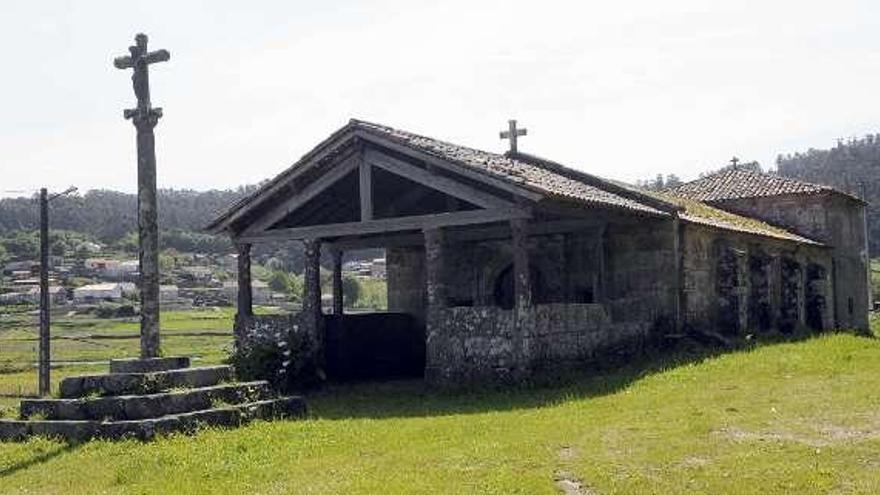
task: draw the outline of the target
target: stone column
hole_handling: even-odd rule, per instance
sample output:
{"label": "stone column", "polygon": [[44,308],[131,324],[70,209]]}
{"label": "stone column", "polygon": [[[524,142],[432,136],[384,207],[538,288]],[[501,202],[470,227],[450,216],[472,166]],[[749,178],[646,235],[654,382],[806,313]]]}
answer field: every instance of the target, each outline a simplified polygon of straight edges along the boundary
{"label": "stone column", "polygon": [[807,266],[805,258],[801,255],[796,257],[798,265],[797,295],[798,311],[798,323],[802,326],[806,326],[806,304]]}
{"label": "stone column", "polygon": [[320,346],[322,342],[321,327],[322,317],[320,275],[320,240],[308,239],[303,241],[304,249],[304,283],[302,303],[302,323],[307,334],[311,336],[315,343]]}
{"label": "stone column", "polygon": [[770,308],[771,316],[771,325],[773,330],[779,330],[779,326],[782,314],[782,279],[781,258],[779,253],[771,253],[768,267]]}
{"label": "stone column", "polygon": [[447,351],[451,344],[443,333],[441,313],[446,304],[446,293],[444,257],[444,239],[443,232],[439,229],[424,230],[425,244],[425,286],[427,307],[426,312],[426,361],[425,378],[428,383],[435,385],[444,385],[451,377],[451,373],[460,363],[450,362],[451,357]]}
{"label": "stone column", "polygon": [[676,211],[673,215],[671,232],[672,240],[671,244],[673,272],[671,275],[672,285],[674,291],[673,302],[673,309],[674,331],[680,334],[683,324],[683,316],[685,308],[684,281],[684,273],[683,264],[684,260],[683,249],[683,231],[680,219]]}
{"label": "stone column", "polygon": [[237,342],[239,342],[250,325],[253,317],[251,276],[251,244],[245,243],[236,244],[237,252],[237,311],[235,325],[235,337]]}
{"label": "stone column", "polygon": [[331,250],[332,264],[332,285],[333,307],[333,315],[336,317],[342,317],[344,310],[344,299],[342,279],[342,251],[338,249]]}
{"label": "stone column", "polygon": [[437,310],[444,308],[446,305],[446,288],[444,272],[444,239],[443,232],[438,229],[433,229],[424,231],[425,241],[426,265],[426,291],[428,310],[429,315]]}
{"label": "stone column", "polygon": [[528,308],[531,304],[532,295],[530,290],[529,269],[528,257],[526,244],[527,236],[527,222],[522,219],[511,220],[514,285],[515,304],[517,308]]}
{"label": "stone column", "polygon": [[528,225],[526,219],[515,219],[510,222],[512,237],[514,296],[515,305],[514,312],[515,329],[512,342],[513,356],[516,375],[525,373],[528,363],[526,339],[528,335],[529,317],[531,310],[532,300],[529,265],[527,247]]}

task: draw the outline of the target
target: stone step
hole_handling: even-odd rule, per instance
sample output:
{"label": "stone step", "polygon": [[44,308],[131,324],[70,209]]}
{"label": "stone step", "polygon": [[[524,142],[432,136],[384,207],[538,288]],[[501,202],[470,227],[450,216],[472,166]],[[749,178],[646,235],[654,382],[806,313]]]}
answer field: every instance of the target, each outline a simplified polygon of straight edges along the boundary
{"label": "stone step", "polygon": [[302,397],[285,397],[225,406],[148,419],[116,421],[76,420],[0,420],[0,441],[14,441],[23,440],[31,436],[57,437],[72,442],[81,442],[97,438],[111,439],[134,438],[149,440],[157,435],[175,432],[194,433],[202,426],[236,427],[257,419],[291,418],[304,416],[306,412],[306,403]]}
{"label": "stone step", "polygon": [[69,399],[26,399],[21,401],[20,414],[22,419],[39,418],[49,420],[134,420],[152,418],[214,408],[218,403],[227,404],[237,404],[263,400],[271,396],[268,383],[264,381],[233,383],[197,388],[176,390],[154,394],[111,396],[105,397]]}
{"label": "stone step", "polygon": [[190,367],[190,358],[186,356],[173,356],[175,357],[140,358],[114,359],[110,360],[110,373],[142,373],[172,370],[186,368]]}
{"label": "stone step", "polygon": [[60,397],[68,399],[96,395],[100,396],[142,394],[151,394],[175,388],[196,388],[210,386],[232,379],[233,374],[231,366],[225,365],[180,369],[147,373],[122,373],[75,376],[62,379],[60,386]]}

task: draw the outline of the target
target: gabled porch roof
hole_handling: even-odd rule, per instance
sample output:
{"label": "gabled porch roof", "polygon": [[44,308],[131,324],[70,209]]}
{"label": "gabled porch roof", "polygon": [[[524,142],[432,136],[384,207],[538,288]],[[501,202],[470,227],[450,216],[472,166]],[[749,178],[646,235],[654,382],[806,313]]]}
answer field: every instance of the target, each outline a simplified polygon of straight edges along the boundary
{"label": "gabled porch roof", "polygon": [[[657,194],[572,169],[558,163],[523,153],[501,155],[459,145],[373,123],[353,119],[287,169],[253,193],[233,205],[206,228],[213,233],[225,232],[237,238],[286,239],[359,236],[436,227],[498,222],[532,216],[536,209],[558,209],[587,215],[589,209],[601,209],[619,214],[658,217],[679,216],[682,220],[722,229],[802,243],[818,244],[813,241],[759,221],[719,210],[699,201],[699,208],[687,207],[679,197],[668,194]],[[360,200],[360,217],[348,221],[306,225],[297,229],[283,228],[283,218],[344,178],[358,182],[352,175],[360,173],[360,188],[368,187],[372,169],[388,171],[472,205],[471,210],[373,219],[371,201]],[[348,202],[357,202],[358,189],[348,189]],[[372,165],[364,172],[363,162]]]}

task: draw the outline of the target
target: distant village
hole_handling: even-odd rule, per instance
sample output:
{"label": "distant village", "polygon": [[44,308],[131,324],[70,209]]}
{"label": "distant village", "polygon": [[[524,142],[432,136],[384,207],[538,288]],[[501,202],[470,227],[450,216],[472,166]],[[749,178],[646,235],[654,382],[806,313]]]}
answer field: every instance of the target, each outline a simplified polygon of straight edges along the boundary
{"label": "distant village", "polygon": [[[139,298],[136,282],[139,276],[137,259],[131,259],[112,252],[105,252],[104,246],[96,243],[88,243],[89,257],[68,258],[54,255],[50,259],[49,285],[50,301],[54,306],[63,306],[69,310],[87,310],[101,307],[114,309],[112,316],[131,316]],[[160,303],[165,307],[176,309],[234,306],[237,295],[236,269],[237,263],[236,254],[222,255],[187,253],[175,257],[173,266],[163,269],[160,290]],[[0,306],[39,304],[39,261],[28,259],[6,262],[0,274]],[[254,304],[286,307],[299,305],[298,296],[285,287],[271,287],[268,281],[255,277],[252,282]],[[370,260],[350,261],[343,264],[343,272],[346,276],[358,279],[384,280],[386,275],[384,258]]]}

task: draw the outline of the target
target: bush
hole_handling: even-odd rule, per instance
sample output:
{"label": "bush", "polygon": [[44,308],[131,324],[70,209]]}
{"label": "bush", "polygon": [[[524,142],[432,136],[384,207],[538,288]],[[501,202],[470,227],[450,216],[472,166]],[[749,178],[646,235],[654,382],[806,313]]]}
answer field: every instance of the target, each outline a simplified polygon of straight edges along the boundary
{"label": "bush", "polygon": [[137,315],[135,308],[129,304],[120,305],[112,303],[105,303],[100,304],[94,311],[95,316],[102,319],[121,318],[133,317]]}
{"label": "bush", "polygon": [[115,317],[117,306],[113,304],[105,303],[101,303],[96,309],[95,307],[94,313],[97,318],[107,319]]}
{"label": "bush", "polygon": [[286,392],[303,390],[315,387],[324,381],[325,375],[318,365],[310,339],[296,328],[289,332],[274,332],[267,326],[262,326],[258,323],[255,328],[248,332],[243,344],[235,348],[227,362],[235,368],[238,379],[247,381],[258,380],[267,380],[274,389]]}

